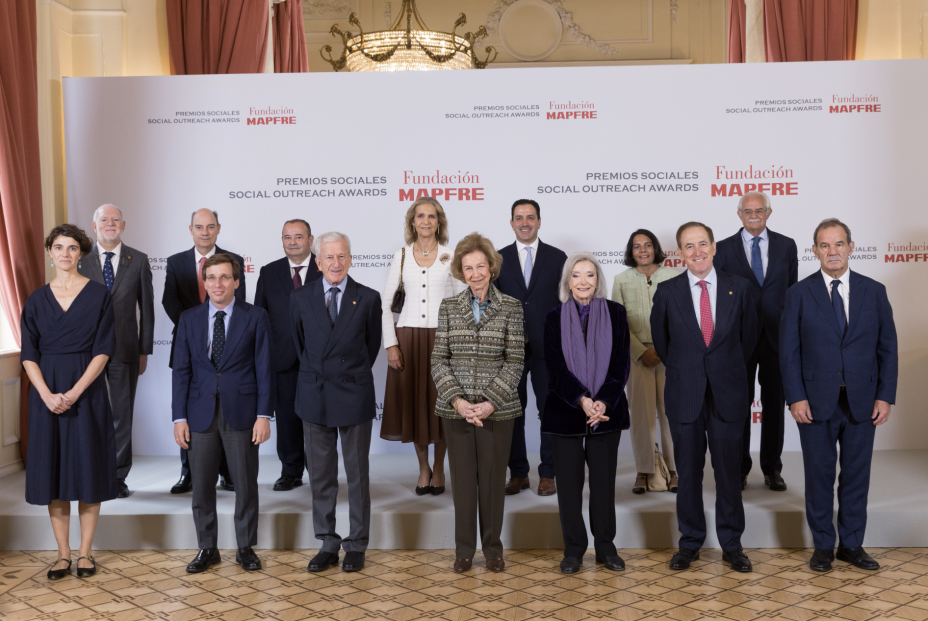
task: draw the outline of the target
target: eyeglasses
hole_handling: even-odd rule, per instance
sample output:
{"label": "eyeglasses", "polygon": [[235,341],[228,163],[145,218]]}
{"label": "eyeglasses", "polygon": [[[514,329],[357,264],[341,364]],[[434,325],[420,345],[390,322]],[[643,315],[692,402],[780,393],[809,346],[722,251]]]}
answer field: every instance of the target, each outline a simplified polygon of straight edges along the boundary
{"label": "eyeglasses", "polygon": [[754,216],[762,216],[767,212],[767,208],[760,209],[752,210],[744,209],[740,212],[749,217]]}
{"label": "eyeglasses", "polygon": [[225,285],[230,283],[233,279],[233,277],[226,275],[224,275],[217,277],[214,275],[206,277],[205,282],[207,283],[214,284],[220,282]]}

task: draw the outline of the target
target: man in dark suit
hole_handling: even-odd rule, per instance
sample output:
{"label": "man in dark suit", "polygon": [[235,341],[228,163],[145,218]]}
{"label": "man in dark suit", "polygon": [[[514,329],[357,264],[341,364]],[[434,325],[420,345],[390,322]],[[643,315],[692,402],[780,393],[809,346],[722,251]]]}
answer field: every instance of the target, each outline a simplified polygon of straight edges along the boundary
{"label": "man in dark suit", "polygon": [[875,427],[886,422],[895,399],[898,370],[897,337],[890,304],[884,285],[848,269],[848,258],[855,248],[849,228],[838,219],[826,219],[819,224],[813,235],[814,251],[822,267],[789,290],[780,328],[780,358],[785,394],[793,418],[797,421],[803,455],[807,520],[816,547],[809,565],[815,571],[829,571],[835,557],[834,490],[836,466],[839,462],[841,471],[838,487],[838,558],[864,570],[878,570],[879,564],[862,549],[867,519],[867,504]]}
{"label": "man in dark suit", "polygon": [[[241,256],[221,249],[215,244],[221,227],[218,221],[218,213],[205,209],[200,209],[192,214],[190,230],[195,246],[189,250],[170,256],[167,261],[165,282],[162,300],[164,309],[174,325],[169,365],[172,369],[177,328],[183,311],[201,305],[205,302],[207,294],[202,277],[202,267],[207,259],[216,254],[228,254],[238,261],[240,268],[244,270],[244,261]],[[191,478],[186,449],[181,448],[181,477],[171,489],[171,493],[185,493],[191,490]],[[220,485],[229,491],[234,491],[233,483],[223,458],[220,465],[219,474],[221,478]],[[246,301],[246,287],[244,271],[242,271],[239,286],[234,293],[237,300],[242,302]]]}
{"label": "man in dark suit", "polygon": [[[519,199],[511,207],[511,226],[517,239],[513,244],[498,250],[504,260],[496,285],[501,292],[519,300],[523,307],[526,339],[525,366],[517,392],[524,412],[527,400],[527,384],[529,373],[539,415],[543,411],[548,390],[547,373],[544,356],[544,335],[547,313],[560,303],[558,289],[562,270],[567,257],[564,252],[539,240],[538,233],[541,225],[539,204],[533,200]],[[505,491],[507,495],[516,494],[530,486],[525,434],[525,416],[519,416],[515,421],[509,462],[510,478]],[[547,496],[556,494],[553,448],[549,434],[541,433],[538,495]]]}
{"label": "man in dark suit", "polygon": [[713,264],[716,248],[712,231],[702,223],[692,222],[680,226],[676,235],[679,253],[688,271],[661,284],[656,293],[650,319],[655,350],[666,366],[665,411],[670,424],[679,481],[676,505],[680,538],[679,549],[670,560],[670,569],[686,569],[697,558],[706,536],[702,483],[707,446],[711,453],[716,485],[716,530],[724,559],[734,571],[751,572],[753,566],[742,550],[741,539],[745,523],[739,478],[743,424],[750,413],[746,366],[757,341],[757,313],[750,283],[740,277],[716,270]]}
{"label": "man in dark suit", "polygon": [[[787,486],[781,475],[783,467],[781,456],[784,442],[785,404],[779,367],[779,326],[787,291],[798,279],[798,252],[795,240],[766,228],[767,220],[772,212],[769,199],[765,193],[753,191],[745,194],[739,201],[737,213],[744,226],[734,235],[718,242],[715,266],[719,270],[740,276],[751,283],[757,307],[759,334],[758,342],[748,363],[748,400],[753,404],[755,397],[755,379],[757,375],[761,388],[762,415],[761,422],[760,464],[766,486],[773,491],[785,491]],[[752,462],[750,453],[752,421],[750,415],[744,425],[741,471],[741,486],[745,489]]]}
{"label": "man in dark suit", "polygon": [[188,451],[193,478],[193,516],[197,532],[199,553],[187,567],[187,573],[199,573],[219,562],[215,484],[223,448],[236,482],[234,519],[238,552],[235,560],[247,571],[261,570],[261,563],[253,549],[257,542],[258,502],[258,446],[269,438],[275,388],[269,320],[264,310],[236,299],[235,292],[240,285],[242,270],[234,256],[219,253],[208,259],[202,270],[209,301],[182,313],[177,330],[172,382],[172,408],[175,442]]}
{"label": "man in dark suit", "polygon": [[[372,368],[381,347],[382,314],[380,294],[348,277],[352,259],[349,239],[341,233],[331,232],[317,237],[313,250],[323,277],[293,292],[290,303],[292,328],[300,364],[295,410],[302,420],[308,471],[312,493],[313,526],[316,538],[322,542],[320,552],[309,562],[308,571],[320,572],[338,563],[338,551],[343,548],[346,552],[342,566],[343,572],[363,569],[370,528],[369,452],[376,405]],[[337,534],[335,515],[338,486],[338,461],[337,442],[339,435],[348,486],[349,514],[349,533],[344,539]]]}
{"label": "man in dark suit", "polygon": [[147,255],[122,243],[121,236],[125,229],[122,213],[117,206],[106,204],[95,210],[92,224],[97,240],[90,255],[79,264],[79,273],[108,287],[111,294],[115,315],[116,350],[105,368],[115,431],[118,497],[125,498],[131,494],[125,481],[132,466],[132,427],[135,398],[138,378],[146,369],[148,356],[153,352],[154,310],[152,275]]}
{"label": "man in dark suit", "polygon": [[283,248],[286,256],[261,268],[257,285],[254,304],[266,310],[270,320],[273,342],[274,363],[277,374],[277,394],[275,413],[277,432],[276,438],[278,455],[281,463],[281,475],[274,484],[273,491],[287,491],[301,485],[305,461],[302,422],[295,412],[296,391],[299,372],[299,361],[294,343],[290,318],[290,294],[296,289],[316,281],[321,275],[311,250],[313,239],[309,223],[299,218],[285,222],[282,233]]}

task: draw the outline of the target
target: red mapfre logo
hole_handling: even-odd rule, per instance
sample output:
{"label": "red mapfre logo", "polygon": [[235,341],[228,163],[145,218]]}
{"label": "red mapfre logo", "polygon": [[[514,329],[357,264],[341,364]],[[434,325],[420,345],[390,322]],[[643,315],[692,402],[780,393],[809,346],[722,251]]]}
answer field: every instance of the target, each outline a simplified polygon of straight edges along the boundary
{"label": "red mapfre logo", "polygon": [[246,123],[248,125],[262,126],[273,125],[293,125],[297,123],[297,118],[294,113],[294,110],[288,107],[272,108],[273,107],[261,108],[250,107]]}
{"label": "red mapfre logo", "polygon": [[586,101],[577,102],[569,101],[565,103],[561,103],[553,101],[549,101],[549,109],[546,116],[547,120],[569,120],[592,119],[597,119],[597,111],[594,103]]}
{"label": "red mapfre logo", "polygon": [[884,256],[884,263],[928,263],[928,243],[919,243],[908,242],[904,243],[888,243],[886,253]]}
{"label": "red mapfre logo", "polygon": [[862,113],[881,112],[881,104],[877,96],[866,94],[862,96],[853,95],[847,96],[833,95],[831,105],[829,105],[829,113]]}

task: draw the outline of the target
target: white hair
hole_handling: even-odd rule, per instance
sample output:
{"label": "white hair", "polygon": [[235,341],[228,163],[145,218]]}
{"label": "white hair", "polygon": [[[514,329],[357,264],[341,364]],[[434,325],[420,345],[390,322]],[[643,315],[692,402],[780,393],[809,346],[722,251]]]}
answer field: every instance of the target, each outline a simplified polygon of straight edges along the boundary
{"label": "white hair", "polygon": [[312,249],[313,254],[319,257],[322,244],[344,241],[347,245],[349,254],[351,254],[351,244],[347,235],[339,232],[331,231],[332,232],[327,232],[315,237]]}
{"label": "white hair", "polygon": [[594,267],[596,274],[597,282],[594,294],[594,298],[608,298],[608,293],[607,284],[599,261],[590,252],[577,252],[570,256],[564,265],[559,287],[559,298],[561,302],[565,302],[572,298],[569,286],[569,282],[573,269],[577,263],[586,261],[591,263]]}
{"label": "white hair", "polygon": [[116,209],[119,213],[121,219],[124,219],[121,209],[116,206],[112,204],[103,204],[95,210],[92,220],[94,222],[96,222],[99,215],[102,210],[106,208],[111,208]]}
{"label": "white hair", "polygon": [[769,211],[771,209],[771,205],[769,197],[765,192],[757,191],[749,191],[742,196],[738,204],[738,212],[742,211],[743,206],[746,201],[751,198],[759,198],[762,200],[765,207],[765,211]]}

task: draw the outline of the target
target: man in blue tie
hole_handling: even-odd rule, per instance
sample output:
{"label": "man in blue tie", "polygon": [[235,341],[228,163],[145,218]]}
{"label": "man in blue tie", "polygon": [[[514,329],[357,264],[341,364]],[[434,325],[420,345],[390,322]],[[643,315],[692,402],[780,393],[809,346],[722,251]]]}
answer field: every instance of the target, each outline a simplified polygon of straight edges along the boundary
{"label": "man in blue tie", "polygon": [[[785,408],[779,358],[779,326],[787,290],[798,281],[798,251],[794,240],[767,228],[767,221],[772,213],[769,197],[765,193],[753,191],[745,194],[739,201],[737,214],[744,226],[738,232],[718,243],[715,264],[720,270],[740,276],[751,283],[757,308],[759,339],[748,363],[748,397],[752,406],[755,399],[755,376],[760,382],[762,407],[760,449],[760,464],[766,486],[773,491],[785,491],[788,486],[781,475],[783,468],[781,458],[784,440]],[[742,490],[747,486],[747,477],[752,467],[750,451],[753,420],[752,416],[745,420],[742,445],[741,478]]]}
{"label": "man in blue tie", "polygon": [[780,358],[785,396],[792,416],[797,422],[803,454],[807,521],[816,547],[809,566],[816,571],[829,571],[835,558],[834,493],[836,466],[840,464],[841,474],[838,486],[838,558],[864,570],[876,570],[880,566],[862,548],[867,518],[867,504],[875,427],[886,422],[895,399],[898,370],[897,337],[890,305],[884,285],[848,269],[848,259],[855,247],[848,226],[836,219],[826,219],[819,224],[813,235],[814,251],[822,267],[788,291],[780,329]]}

